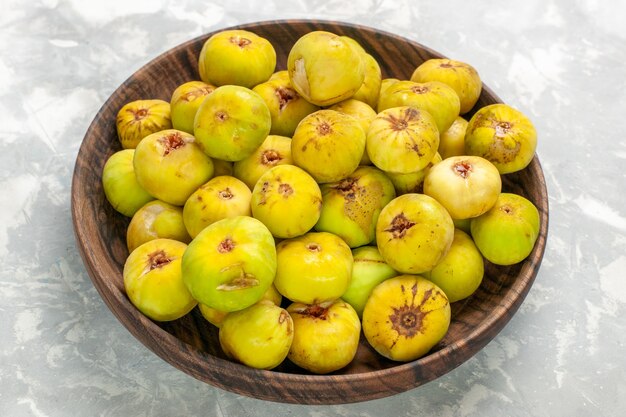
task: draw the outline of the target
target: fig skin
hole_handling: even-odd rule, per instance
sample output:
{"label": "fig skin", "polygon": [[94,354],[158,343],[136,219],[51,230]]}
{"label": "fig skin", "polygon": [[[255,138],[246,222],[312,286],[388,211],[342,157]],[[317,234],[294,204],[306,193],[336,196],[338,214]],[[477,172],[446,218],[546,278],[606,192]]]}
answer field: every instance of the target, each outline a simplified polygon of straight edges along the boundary
{"label": "fig skin", "polygon": [[276,238],[290,238],[302,235],[311,229],[320,217],[322,198],[320,188],[313,178],[303,170],[293,165],[279,165],[272,168],[261,176],[257,182],[252,192],[251,209],[253,216],[263,222]]}
{"label": "fig skin", "polygon": [[395,197],[395,190],[392,183],[383,172],[374,167],[362,166],[344,179],[334,183],[321,184],[320,188],[322,193],[322,205],[320,218],[314,227],[316,231],[332,233],[340,237],[352,248],[368,244],[374,241],[376,224],[380,212],[385,205]]}
{"label": "fig skin", "polygon": [[294,324],[292,318],[286,310],[269,301],[261,301],[242,310],[230,313],[225,317],[219,331],[219,341],[223,351],[229,357],[250,367],[269,370],[279,365],[288,355],[294,336]]}
{"label": "fig skin", "polygon": [[247,186],[241,181],[236,178],[229,176],[219,176],[213,178],[199,188],[189,197],[184,206],[183,211],[183,219],[189,235],[193,238],[197,236],[204,228],[217,221],[228,217],[245,216],[250,216],[251,212],[250,208],[251,192]]}
{"label": "fig skin", "polygon": [[419,83],[423,83],[433,81],[441,82],[451,87],[458,94],[460,101],[460,114],[464,114],[470,111],[477,102],[482,90],[482,83],[479,75],[475,68],[469,64],[457,60],[445,59],[429,59],[417,67],[414,71],[411,77],[411,81]]}
{"label": "fig skin", "polygon": [[424,179],[423,190],[425,194],[434,198],[444,206],[453,219],[471,218],[481,215],[494,205],[502,188],[501,177],[496,167],[486,159],[476,156],[455,156],[446,159],[432,167]]}
{"label": "fig skin", "polygon": [[271,117],[271,125],[270,134],[291,137],[300,121],[308,115],[320,109],[319,106],[310,103],[298,94],[291,84],[288,78],[278,76],[254,87],[253,90],[261,96],[268,107]]}
{"label": "fig skin", "polygon": [[187,314],[196,306],[197,302],[190,294],[183,282],[181,272],[181,259],[187,247],[184,243],[169,239],[155,239],[143,244],[131,252],[124,265],[123,276],[125,291],[131,302],[146,316],[156,321],[168,321],[175,320]]}
{"label": "fig skin", "polygon": [[379,94],[379,100],[380,102],[380,98],[386,93],[387,88],[400,81],[399,79],[395,78],[386,78],[381,80],[381,82]]}
{"label": "fig skin", "polygon": [[361,86],[351,98],[364,102],[373,108],[375,108],[377,104],[382,78],[380,66],[374,57],[366,52],[364,48],[354,39],[343,35],[341,38],[353,46],[360,53],[363,64],[364,72],[364,79]]}
{"label": "fig skin", "polygon": [[221,176],[234,176],[234,163],[230,161],[226,161],[218,159],[212,158],[212,160],[214,167],[214,172],[213,177]]}
{"label": "fig skin", "polygon": [[227,312],[240,310],[257,302],[272,284],[276,271],[276,251],[273,237],[267,228],[258,220],[244,215],[220,220],[207,227],[194,238],[183,255],[182,264],[183,281],[195,299],[199,302],[215,309]]}
{"label": "fig skin", "polygon": [[193,192],[213,175],[214,169],[212,161],[196,144],[196,140],[192,135],[173,129],[155,133],[144,138],[136,148],[133,161],[137,182],[149,193],[155,198],[174,205],[182,206]]}
{"label": "fig skin", "polygon": [[294,164],[305,170],[319,183],[336,182],[346,177],[356,170],[365,151],[366,136],[359,122],[354,117],[332,110],[325,109],[315,112],[304,118],[297,127],[291,142],[291,153]]}
{"label": "fig skin", "polygon": [[397,195],[401,195],[411,193],[423,193],[423,182],[429,171],[433,166],[442,161],[442,156],[437,152],[429,164],[424,168],[419,171],[405,174],[387,173],[386,174],[393,184]]}
{"label": "fig skin", "polygon": [[371,123],[367,133],[367,140],[366,149],[370,159],[375,166],[386,172],[404,174],[416,172],[427,167],[436,154],[439,143],[439,134],[434,120],[428,112],[411,107],[406,106],[387,109],[379,113]]}
{"label": "fig skin", "polygon": [[444,207],[433,198],[422,194],[406,194],[396,198],[384,207],[379,216],[376,229],[376,237],[378,249],[385,260],[391,267],[399,272],[407,274],[419,274],[430,270],[441,261],[451,246],[454,235],[454,225],[452,219]]}
{"label": "fig skin", "polygon": [[399,81],[390,85],[380,97],[377,109],[379,113],[384,110],[395,107],[404,106],[411,106],[425,111],[431,114],[436,123],[439,133],[444,132],[451,126],[460,113],[460,103],[459,98],[455,91],[447,85],[440,82],[435,81],[423,83],[417,83],[410,81]]}
{"label": "fig skin", "polygon": [[125,216],[131,217],[143,206],[154,199],[151,195],[140,186],[136,179],[133,166],[134,149],[125,149],[115,153],[108,158],[103,169],[102,178],[102,183],[105,196],[114,209]]}
{"label": "fig skin", "polygon": [[493,207],[481,216],[472,219],[470,226],[473,239],[481,254],[490,262],[499,265],[512,265],[521,262],[531,253],[539,234],[540,220],[538,211],[534,204],[527,199],[519,195],[510,193],[501,193]]}
{"label": "fig skin", "polygon": [[[352,98],[335,104],[328,109],[333,110],[352,116],[358,120],[365,133],[369,130],[369,126],[376,116],[377,114],[371,106],[362,101]],[[359,165],[372,165],[370,160],[366,151],[364,151]]]}
{"label": "fig skin", "polygon": [[176,240],[188,244],[191,240],[183,221],[183,212],[182,208],[158,200],[154,200],[146,204],[138,210],[132,218],[127,228],[126,240],[129,253],[142,244],[151,240],[162,238]]}
{"label": "fig skin", "polygon": [[353,96],[362,86],[365,74],[364,66],[360,51],[342,37],[332,33],[323,31],[312,31],[299,38],[293,46],[288,55],[287,68],[291,83],[297,92],[308,101],[318,106],[329,106]]}
{"label": "fig skin", "polygon": [[329,303],[314,305],[309,305],[298,303],[291,304],[287,310],[293,319],[294,327],[294,337],[288,357],[294,364],[315,374],[326,374],[342,368],[349,364],[353,359],[358,348],[361,326],[358,316],[352,307],[342,299]]}
{"label": "fig skin", "polygon": [[498,103],[483,107],[475,113],[469,122],[465,137],[465,148],[466,154],[480,156],[492,162],[498,169],[501,174],[511,173],[524,169],[533,159],[537,143],[537,135],[533,124],[523,113],[506,104]]}
{"label": "fig skin", "polygon": [[453,242],[446,256],[430,271],[424,273],[423,276],[435,284],[444,291],[450,303],[464,299],[470,296],[477,290],[481,283],[484,275],[484,262],[483,257],[474,243],[470,235],[459,229],[455,229]]}
{"label": "fig skin", "polygon": [[352,306],[355,310],[361,319],[364,307],[374,287],[383,281],[398,275],[396,271],[387,264],[376,246],[363,246],[352,250],[353,258],[353,268],[350,283],[347,289],[341,298]]}
{"label": "fig skin", "polygon": [[384,281],[374,288],[364,308],[362,324],[364,334],[368,342],[378,353],[391,360],[406,362],[422,357],[444,337],[448,330],[451,318],[451,311],[449,302],[444,292],[432,282],[418,275],[401,275]]}
{"label": "fig skin", "polygon": [[467,128],[469,122],[460,116],[456,118],[451,127],[440,135],[440,141],[438,151],[443,159],[453,156],[458,156],[465,155],[465,135]]}
{"label": "fig skin", "polygon": [[180,85],[174,91],[171,98],[170,103],[172,127],[190,134],[194,134],[193,127],[194,119],[198,109],[203,100],[217,88],[213,85],[205,83],[201,81],[191,81]]}
{"label": "fig skin", "polygon": [[351,250],[345,242],[334,234],[323,232],[311,232],[299,237],[281,241],[277,246],[277,270],[274,285],[281,294],[292,301],[308,304],[320,303],[337,299],[345,292],[350,282],[353,260]]}
{"label": "fig skin", "polygon": [[272,135],[268,135],[262,144],[256,149],[252,155],[240,161],[234,162],[233,175],[242,181],[252,190],[260,177],[271,168],[278,165],[292,164],[291,151],[291,139],[284,136]]}
{"label": "fig skin", "polygon": [[198,67],[201,80],[206,83],[218,86],[229,85],[236,85],[249,88],[266,81],[273,74],[276,64],[276,53],[270,42],[252,32],[243,30],[226,30],[213,35],[204,43],[199,56]]}
{"label": "fig skin", "polygon": [[151,100],[138,100],[127,103],[121,108],[117,114],[116,121],[116,127],[119,141],[124,149],[134,149],[143,138],[153,133],[172,128],[170,104],[162,100],[155,99]]}
{"label": "fig skin", "polygon": [[252,90],[243,87],[232,85],[227,85],[218,88],[203,100],[196,114],[194,121],[194,135],[200,148],[210,157],[228,161],[239,161],[251,155],[261,144],[270,132],[271,122],[270,111],[261,96]]}

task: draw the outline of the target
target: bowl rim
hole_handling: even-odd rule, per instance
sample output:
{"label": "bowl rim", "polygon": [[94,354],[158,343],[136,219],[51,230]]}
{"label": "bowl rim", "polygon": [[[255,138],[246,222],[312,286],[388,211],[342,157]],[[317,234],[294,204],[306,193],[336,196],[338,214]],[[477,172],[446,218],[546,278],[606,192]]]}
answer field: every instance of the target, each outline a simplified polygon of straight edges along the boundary
{"label": "bowl rim", "polygon": [[[226,386],[219,381],[220,372],[237,373],[239,379],[252,382],[270,380],[277,376],[287,384],[311,383],[327,385],[329,380],[362,386],[364,382],[375,383],[370,387],[379,387],[352,401],[348,398],[319,398],[315,401],[305,401],[284,391],[276,392],[270,389],[253,397],[264,400],[293,403],[326,404],[368,401],[406,391],[433,380],[464,363],[478,352],[504,328],[522,303],[531,287],[538,272],[545,249],[548,227],[548,207],[547,188],[539,160],[536,153],[528,169],[532,169],[537,181],[536,185],[542,198],[538,207],[541,219],[540,233],[530,258],[534,258],[535,262],[525,264],[509,290],[515,293],[515,297],[502,296],[501,304],[494,306],[494,312],[462,338],[414,361],[402,363],[383,369],[355,373],[319,375],[291,373],[256,369],[212,355],[179,339],[139,312],[130,302],[122,291],[111,291],[116,286],[107,286],[101,275],[113,271],[98,271],[95,254],[102,243],[90,241],[84,234],[82,226],[85,219],[81,197],[84,190],[80,188],[82,169],[77,162],[87,146],[88,139],[99,125],[111,121],[104,118],[104,113],[114,99],[115,94],[129,85],[138,73],[220,31],[234,29],[253,30],[260,26],[289,25],[311,25],[342,26],[391,38],[423,49],[434,55],[446,58],[442,54],[411,39],[376,28],[335,20],[303,19],[283,19],[258,21],[216,29],[184,42],[160,54],[139,68],[114,90],[98,111],[87,129],[76,158],[71,187],[71,210],[74,234],[81,257],[91,280],[108,308],[131,334],[155,354],[176,368],[200,380],[222,389],[249,396],[249,391],[237,386]],[[399,373],[407,383],[401,386],[382,388],[385,377],[393,374],[397,379]],[[435,369],[446,369],[415,381],[416,368],[430,369],[433,365]],[[504,102],[484,83],[482,88],[498,102]],[[202,359],[202,368],[197,366],[196,358]],[[178,355],[173,357],[168,354],[171,349]],[[133,320],[127,320],[126,315],[131,315]]]}

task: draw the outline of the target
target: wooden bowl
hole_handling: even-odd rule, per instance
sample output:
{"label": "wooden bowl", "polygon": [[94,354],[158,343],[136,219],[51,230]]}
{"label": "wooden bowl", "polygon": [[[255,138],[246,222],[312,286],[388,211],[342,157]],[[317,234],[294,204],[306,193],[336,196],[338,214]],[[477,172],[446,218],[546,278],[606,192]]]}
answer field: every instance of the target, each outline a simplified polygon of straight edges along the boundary
{"label": "wooden bowl", "polygon": [[[105,162],[112,153],[121,149],[116,134],[115,115],[126,102],[138,99],[157,98],[169,101],[173,90],[184,82],[198,79],[197,62],[199,51],[211,32],[169,50],[143,67],[122,84],[103,105],[88,129],[77,157],[72,184],[72,211],[75,234],[80,252],[89,275],[106,304],[126,328],[149,349],[177,368],[200,380],[226,390],[256,398],[280,402],[314,404],[332,404],[364,401],[388,396],[414,388],[448,372],[464,362],[488,343],[509,321],[527,294],[537,273],[544,252],[548,226],[548,198],[543,174],[537,156],[524,171],[504,176],[503,190],[520,194],[531,200],[539,209],[541,224],[540,235],[530,256],[520,264],[508,267],[500,267],[487,263],[485,276],[481,286],[472,297],[452,305],[453,317],[447,336],[423,358],[407,363],[392,362],[377,354],[362,337],[356,357],[348,367],[328,375],[313,375],[286,361],[273,371],[256,370],[228,360],[220,349],[217,329],[204,320],[197,308],[185,317],[169,323],[153,322],[140,313],[127,299],[123,286],[122,271],[127,254],[125,232],[129,220],[113,210],[105,198],[101,184],[101,174]],[[380,62],[383,77],[409,79],[415,67],[425,60],[442,55],[417,43],[395,35],[366,27],[336,22],[288,20],[272,21],[237,26],[269,39],[277,51],[277,69],[285,69],[288,52],[299,37],[312,30],[324,30],[352,37]],[[489,88],[485,86],[476,108],[501,101]]]}

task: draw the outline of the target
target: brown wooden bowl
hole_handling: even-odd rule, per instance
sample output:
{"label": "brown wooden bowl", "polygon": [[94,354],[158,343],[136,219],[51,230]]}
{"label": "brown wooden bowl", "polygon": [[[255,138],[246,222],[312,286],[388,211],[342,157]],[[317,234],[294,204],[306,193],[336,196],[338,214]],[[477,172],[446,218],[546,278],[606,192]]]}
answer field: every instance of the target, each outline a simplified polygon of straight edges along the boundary
{"label": "brown wooden bowl", "polygon": [[[485,276],[481,286],[472,297],[452,305],[453,317],[447,336],[423,358],[407,363],[392,362],[377,354],[362,337],[356,357],[348,367],[329,375],[313,375],[287,361],[272,371],[252,369],[226,359],[220,348],[217,329],[204,320],[197,308],[185,317],[169,323],[153,322],[138,311],[125,295],[122,276],[123,265],[128,254],[125,242],[125,231],[129,220],[113,210],[105,198],[101,183],[101,174],[105,162],[112,153],[121,149],[116,134],[115,118],[118,111],[126,102],[138,99],[157,98],[169,101],[173,90],[184,82],[198,79],[197,62],[199,51],[210,33],[169,50],[146,65],[124,82],[103,105],[88,129],[77,157],[72,184],[72,211],[75,234],[80,252],[89,275],[106,304],[126,328],[149,349],[177,368],[200,380],[226,390],[256,398],[280,402],[314,404],[350,403],[375,399],[406,391],[439,377],[461,364],[485,346],[509,321],[527,294],[538,271],[544,251],[548,227],[548,198],[543,174],[537,156],[524,171],[504,176],[503,190],[520,194],[531,200],[539,209],[541,224],[540,234],[533,251],[526,260],[514,266],[502,267],[487,263]],[[288,20],[263,22],[238,26],[268,39],[276,48],[278,69],[285,69],[288,52],[296,40],[309,31],[324,30],[355,38],[380,63],[383,77],[409,79],[415,67],[425,60],[442,55],[417,43],[395,35],[366,27],[336,22]],[[485,86],[476,108],[501,101],[489,88]]]}

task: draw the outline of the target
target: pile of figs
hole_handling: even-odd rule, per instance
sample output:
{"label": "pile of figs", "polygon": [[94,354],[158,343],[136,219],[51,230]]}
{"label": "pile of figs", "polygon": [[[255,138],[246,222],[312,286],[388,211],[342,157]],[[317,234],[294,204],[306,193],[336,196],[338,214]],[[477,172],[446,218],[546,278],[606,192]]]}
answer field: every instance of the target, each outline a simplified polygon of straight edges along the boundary
{"label": "pile of figs", "polygon": [[101,176],[106,197],[116,211],[131,218],[127,231],[128,257],[122,272],[126,294],[137,309],[155,321],[177,320],[197,307],[205,319],[219,328],[219,342],[226,356],[251,367],[270,370],[287,359],[312,373],[332,373],[353,361],[361,336],[386,359],[409,362],[426,354],[446,335],[451,319],[450,303],[470,297],[482,283],[486,260],[499,266],[519,263],[531,253],[540,229],[538,209],[523,196],[502,191],[502,175],[522,170],[533,160],[537,134],[529,118],[504,103],[479,108],[468,121],[462,117],[475,107],[483,86],[476,70],[468,64],[450,59],[431,59],[418,64],[410,80],[382,79],[379,62],[353,39],[322,31],[309,32],[292,45],[284,71],[276,71],[276,52],[269,41],[245,30],[225,30],[208,38],[198,58],[198,78],[176,87],[169,102],[148,97],[124,104],[115,120],[122,149],[109,157]]}

